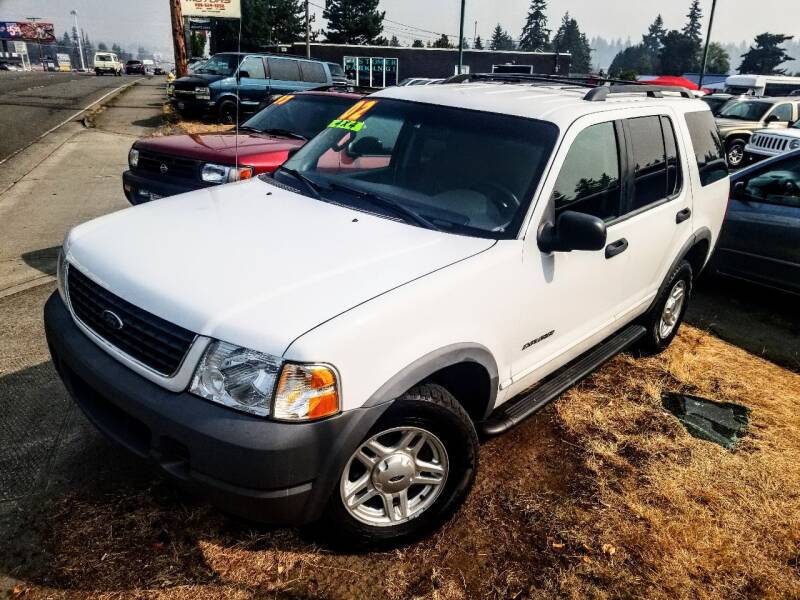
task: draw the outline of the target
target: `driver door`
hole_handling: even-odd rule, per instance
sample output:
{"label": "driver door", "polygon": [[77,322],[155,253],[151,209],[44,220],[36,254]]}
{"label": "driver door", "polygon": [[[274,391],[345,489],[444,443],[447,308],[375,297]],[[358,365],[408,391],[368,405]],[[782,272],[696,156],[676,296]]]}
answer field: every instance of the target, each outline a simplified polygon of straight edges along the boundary
{"label": "driver door", "polygon": [[253,111],[267,98],[269,91],[269,81],[266,77],[266,73],[262,57],[258,56],[246,56],[239,67],[239,98],[242,105],[246,110]]}

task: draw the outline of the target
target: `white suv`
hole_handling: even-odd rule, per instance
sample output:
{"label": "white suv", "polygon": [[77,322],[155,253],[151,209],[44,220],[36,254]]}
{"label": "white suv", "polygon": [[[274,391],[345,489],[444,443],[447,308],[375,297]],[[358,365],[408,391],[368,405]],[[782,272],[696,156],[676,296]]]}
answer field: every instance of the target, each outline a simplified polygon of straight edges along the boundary
{"label": "white suv", "polygon": [[357,103],[297,153],[275,175],[194,192],[114,213],[74,228],[66,238],[59,265],[59,289],[45,307],[46,330],[55,365],[75,400],[101,431],[228,510],[266,522],[301,523],[316,521],[336,531],[339,541],[407,540],[438,525],[460,505],[474,480],[481,437],[501,433],[542,407],[617,352],[634,347],[643,354],[662,351],[677,333],[695,278],[714,249],[728,200],[729,181],[722,143],[706,103],[648,86],[587,87],[528,77],[484,81],[390,88]]}

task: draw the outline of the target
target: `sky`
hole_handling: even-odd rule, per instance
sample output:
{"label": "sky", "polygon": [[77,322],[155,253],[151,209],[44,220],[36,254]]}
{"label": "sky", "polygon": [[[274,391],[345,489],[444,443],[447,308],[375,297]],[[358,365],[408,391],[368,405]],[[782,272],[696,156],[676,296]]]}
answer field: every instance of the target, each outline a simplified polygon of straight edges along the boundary
{"label": "sky", "polygon": [[[81,26],[93,41],[118,42],[131,51],[142,45],[151,50],[171,54],[169,7],[168,0],[0,0],[0,20],[20,20],[32,16],[54,22],[59,33],[72,26],[71,10],[77,10]],[[589,38],[596,36],[638,40],[657,14],[662,13],[667,28],[682,28],[691,0],[550,0],[548,12],[551,29],[556,30],[564,12],[569,11]],[[756,34],[766,31],[793,34],[800,23],[800,2],[783,0],[718,0],[713,39],[724,42],[738,42],[752,39]],[[381,10],[386,10],[385,36],[397,35],[403,43],[409,43],[413,38],[432,39],[439,33],[448,33],[457,39],[460,0],[381,0]],[[476,20],[478,35],[488,39],[497,21],[517,39],[528,8],[529,0],[467,0],[465,35],[472,39]],[[311,0],[313,12],[318,13],[314,29],[322,27],[321,8],[325,0]],[[701,0],[705,15],[710,11],[712,0]],[[436,33],[427,33],[410,26]]]}

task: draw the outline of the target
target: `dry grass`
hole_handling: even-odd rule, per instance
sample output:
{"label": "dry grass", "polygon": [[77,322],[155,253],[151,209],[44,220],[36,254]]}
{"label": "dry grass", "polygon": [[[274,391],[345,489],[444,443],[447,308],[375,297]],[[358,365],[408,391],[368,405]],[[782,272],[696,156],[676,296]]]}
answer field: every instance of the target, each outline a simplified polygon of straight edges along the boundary
{"label": "dry grass", "polygon": [[[14,575],[26,581],[25,597],[288,598],[409,598],[432,599],[493,598],[800,598],[800,377],[687,326],[668,352],[645,361],[619,357],[545,411],[508,434],[483,445],[481,474],[465,506],[443,529],[420,543],[399,550],[360,555],[331,553],[296,531],[252,529],[176,492],[164,481],[99,498],[77,493],[61,501],[44,520],[45,568]],[[734,453],[691,437],[660,405],[661,390],[683,391],[751,406],[751,429]]]}
{"label": "dry grass", "polygon": [[233,129],[233,125],[225,125],[208,121],[183,119],[174,109],[170,103],[165,103],[162,108],[162,116],[164,124],[153,132],[151,137],[155,137],[168,135],[187,134],[216,133],[229,131]]}

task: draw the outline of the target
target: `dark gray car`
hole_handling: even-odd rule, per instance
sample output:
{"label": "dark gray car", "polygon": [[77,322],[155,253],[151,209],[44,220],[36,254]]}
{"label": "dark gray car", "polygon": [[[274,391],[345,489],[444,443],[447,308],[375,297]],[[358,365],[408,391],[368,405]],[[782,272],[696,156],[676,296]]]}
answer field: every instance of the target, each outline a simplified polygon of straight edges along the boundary
{"label": "dark gray car", "polygon": [[713,261],[713,268],[719,273],[790,292],[800,294],[800,151],[795,151],[768,160],[743,170],[731,176],[731,199]]}

